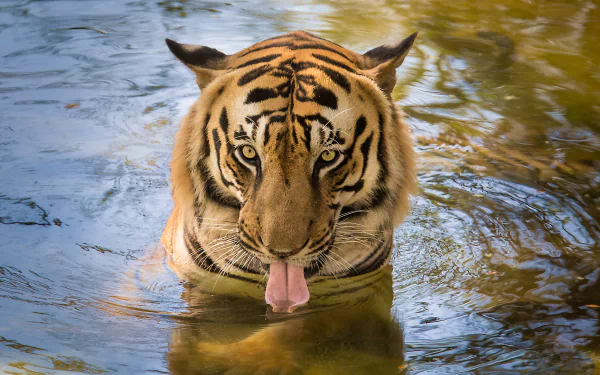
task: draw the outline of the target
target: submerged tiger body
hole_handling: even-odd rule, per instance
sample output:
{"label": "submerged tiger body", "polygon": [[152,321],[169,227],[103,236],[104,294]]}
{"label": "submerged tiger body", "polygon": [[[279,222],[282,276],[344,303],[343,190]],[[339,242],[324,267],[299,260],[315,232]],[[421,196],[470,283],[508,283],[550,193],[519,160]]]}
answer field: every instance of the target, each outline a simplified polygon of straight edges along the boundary
{"label": "submerged tiger body", "polygon": [[381,46],[361,55],[305,32],[295,32],[258,43],[233,55],[226,55],[212,48],[167,42],[173,54],[193,71],[202,93],[185,118],[177,135],[171,165],[174,208],[161,239],[169,253],[174,270],[183,278],[194,279],[206,272],[263,285],[266,279],[266,299],[275,311],[291,311],[307,302],[310,294],[307,285],[326,279],[362,275],[379,269],[388,263],[393,250],[393,230],[407,215],[410,195],[415,189],[414,161],[411,138],[390,96],[396,80],[395,70],[403,61],[414,41],[416,33],[394,46]]}

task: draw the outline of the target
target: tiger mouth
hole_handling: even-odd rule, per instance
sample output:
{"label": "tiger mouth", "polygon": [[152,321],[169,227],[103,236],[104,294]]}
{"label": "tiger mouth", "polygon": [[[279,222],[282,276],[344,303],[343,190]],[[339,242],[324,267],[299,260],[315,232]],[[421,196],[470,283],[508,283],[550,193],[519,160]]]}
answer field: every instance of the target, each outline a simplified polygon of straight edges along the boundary
{"label": "tiger mouth", "polygon": [[324,258],[332,245],[332,242],[323,251],[307,260],[306,258],[302,259],[286,258],[282,259],[270,256],[264,260],[255,255],[260,263],[262,269],[268,276],[265,292],[265,302],[272,307],[273,312],[291,313],[308,302],[310,298],[310,293],[308,289],[308,279],[320,272],[324,265]]}
{"label": "tiger mouth", "polygon": [[[292,255],[284,257],[266,253],[262,240],[252,240],[255,244],[260,244],[263,249],[253,247],[245,241],[240,241],[241,248],[255,258],[259,263],[259,269],[265,273],[268,273],[271,264],[279,262],[284,262],[300,266],[304,268],[304,276],[307,279],[319,273],[323,268],[328,254],[335,243],[336,235],[336,229],[335,227],[329,232],[332,234],[324,236],[329,238],[323,242],[319,240],[311,245],[313,248],[304,249],[310,241],[308,238],[301,248]],[[250,237],[248,233],[242,227],[238,225],[237,232],[238,239],[244,239]],[[295,255],[301,251],[306,250],[306,255],[299,257]]]}
{"label": "tiger mouth", "polygon": [[330,247],[317,255],[309,258],[301,259],[279,259],[275,257],[269,257],[265,259],[257,255],[253,252],[243,248],[244,250],[254,256],[258,262],[260,262],[259,266],[261,271],[268,273],[270,269],[270,265],[274,263],[281,262],[289,263],[301,266],[304,270],[304,277],[308,279],[314,276],[320,272],[323,268],[323,264],[324,258]]}

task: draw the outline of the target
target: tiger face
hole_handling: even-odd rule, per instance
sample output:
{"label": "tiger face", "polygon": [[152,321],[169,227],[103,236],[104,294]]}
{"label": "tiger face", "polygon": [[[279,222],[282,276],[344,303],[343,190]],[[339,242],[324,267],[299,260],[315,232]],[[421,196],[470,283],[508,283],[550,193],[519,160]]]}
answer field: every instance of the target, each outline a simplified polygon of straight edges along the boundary
{"label": "tiger face", "polygon": [[[277,311],[292,311],[310,298],[306,281],[315,276],[345,276],[373,271],[386,263],[391,253],[393,228],[406,216],[409,194],[415,185],[411,141],[390,97],[396,79],[395,70],[403,61],[415,39],[416,33],[394,46],[382,46],[361,55],[305,32],[296,32],[265,41],[230,56],[211,48],[166,41],[173,54],[195,72],[202,94],[184,121],[177,137],[172,165],[173,195],[181,213],[185,250],[198,267],[244,277],[267,272],[266,300]],[[235,250],[210,246],[227,240],[236,245]]]}

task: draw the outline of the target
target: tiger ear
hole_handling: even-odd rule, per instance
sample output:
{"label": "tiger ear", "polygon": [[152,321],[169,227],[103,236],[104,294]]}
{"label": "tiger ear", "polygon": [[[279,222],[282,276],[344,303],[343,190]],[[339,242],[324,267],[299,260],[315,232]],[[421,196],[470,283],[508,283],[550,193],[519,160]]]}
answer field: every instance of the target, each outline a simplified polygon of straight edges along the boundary
{"label": "tiger ear", "polygon": [[363,64],[366,68],[366,70],[370,71],[376,82],[382,90],[388,94],[392,92],[396,82],[396,68],[401,65],[411,48],[417,36],[416,32],[395,45],[388,45],[380,46],[369,51],[362,55],[363,59]]}
{"label": "tiger ear", "polygon": [[166,43],[171,52],[182,62],[196,74],[196,81],[201,90],[209,84],[209,83],[222,74],[227,64],[229,56],[213,48],[202,46],[186,44],[181,44],[166,38]]}

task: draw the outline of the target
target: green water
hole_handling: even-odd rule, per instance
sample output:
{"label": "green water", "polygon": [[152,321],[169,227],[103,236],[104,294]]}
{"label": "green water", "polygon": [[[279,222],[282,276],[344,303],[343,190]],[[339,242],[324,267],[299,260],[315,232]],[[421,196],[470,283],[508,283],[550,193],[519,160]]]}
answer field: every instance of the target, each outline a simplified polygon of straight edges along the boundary
{"label": "green water", "polygon": [[[0,373],[19,374],[115,373],[232,374],[600,374],[600,4],[593,1],[441,1],[307,2],[95,1],[4,1],[0,10]],[[264,304],[237,297],[216,296],[213,289],[183,283],[166,267],[164,256],[155,246],[172,207],[168,183],[168,163],[178,123],[199,92],[191,74],[169,54],[163,38],[207,45],[230,54],[266,38],[297,29],[307,30],[359,52],[420,32],[415,46],[399,71],[393,97],[405,113],[418,152],[420,189],[409,218],[397,231],[393,269],[378,274],[372,283],[361,282],[341,299],[321,298],[315,307],[287,318],[268,312]],[[217,288],[237,288],[220,280]]]}

